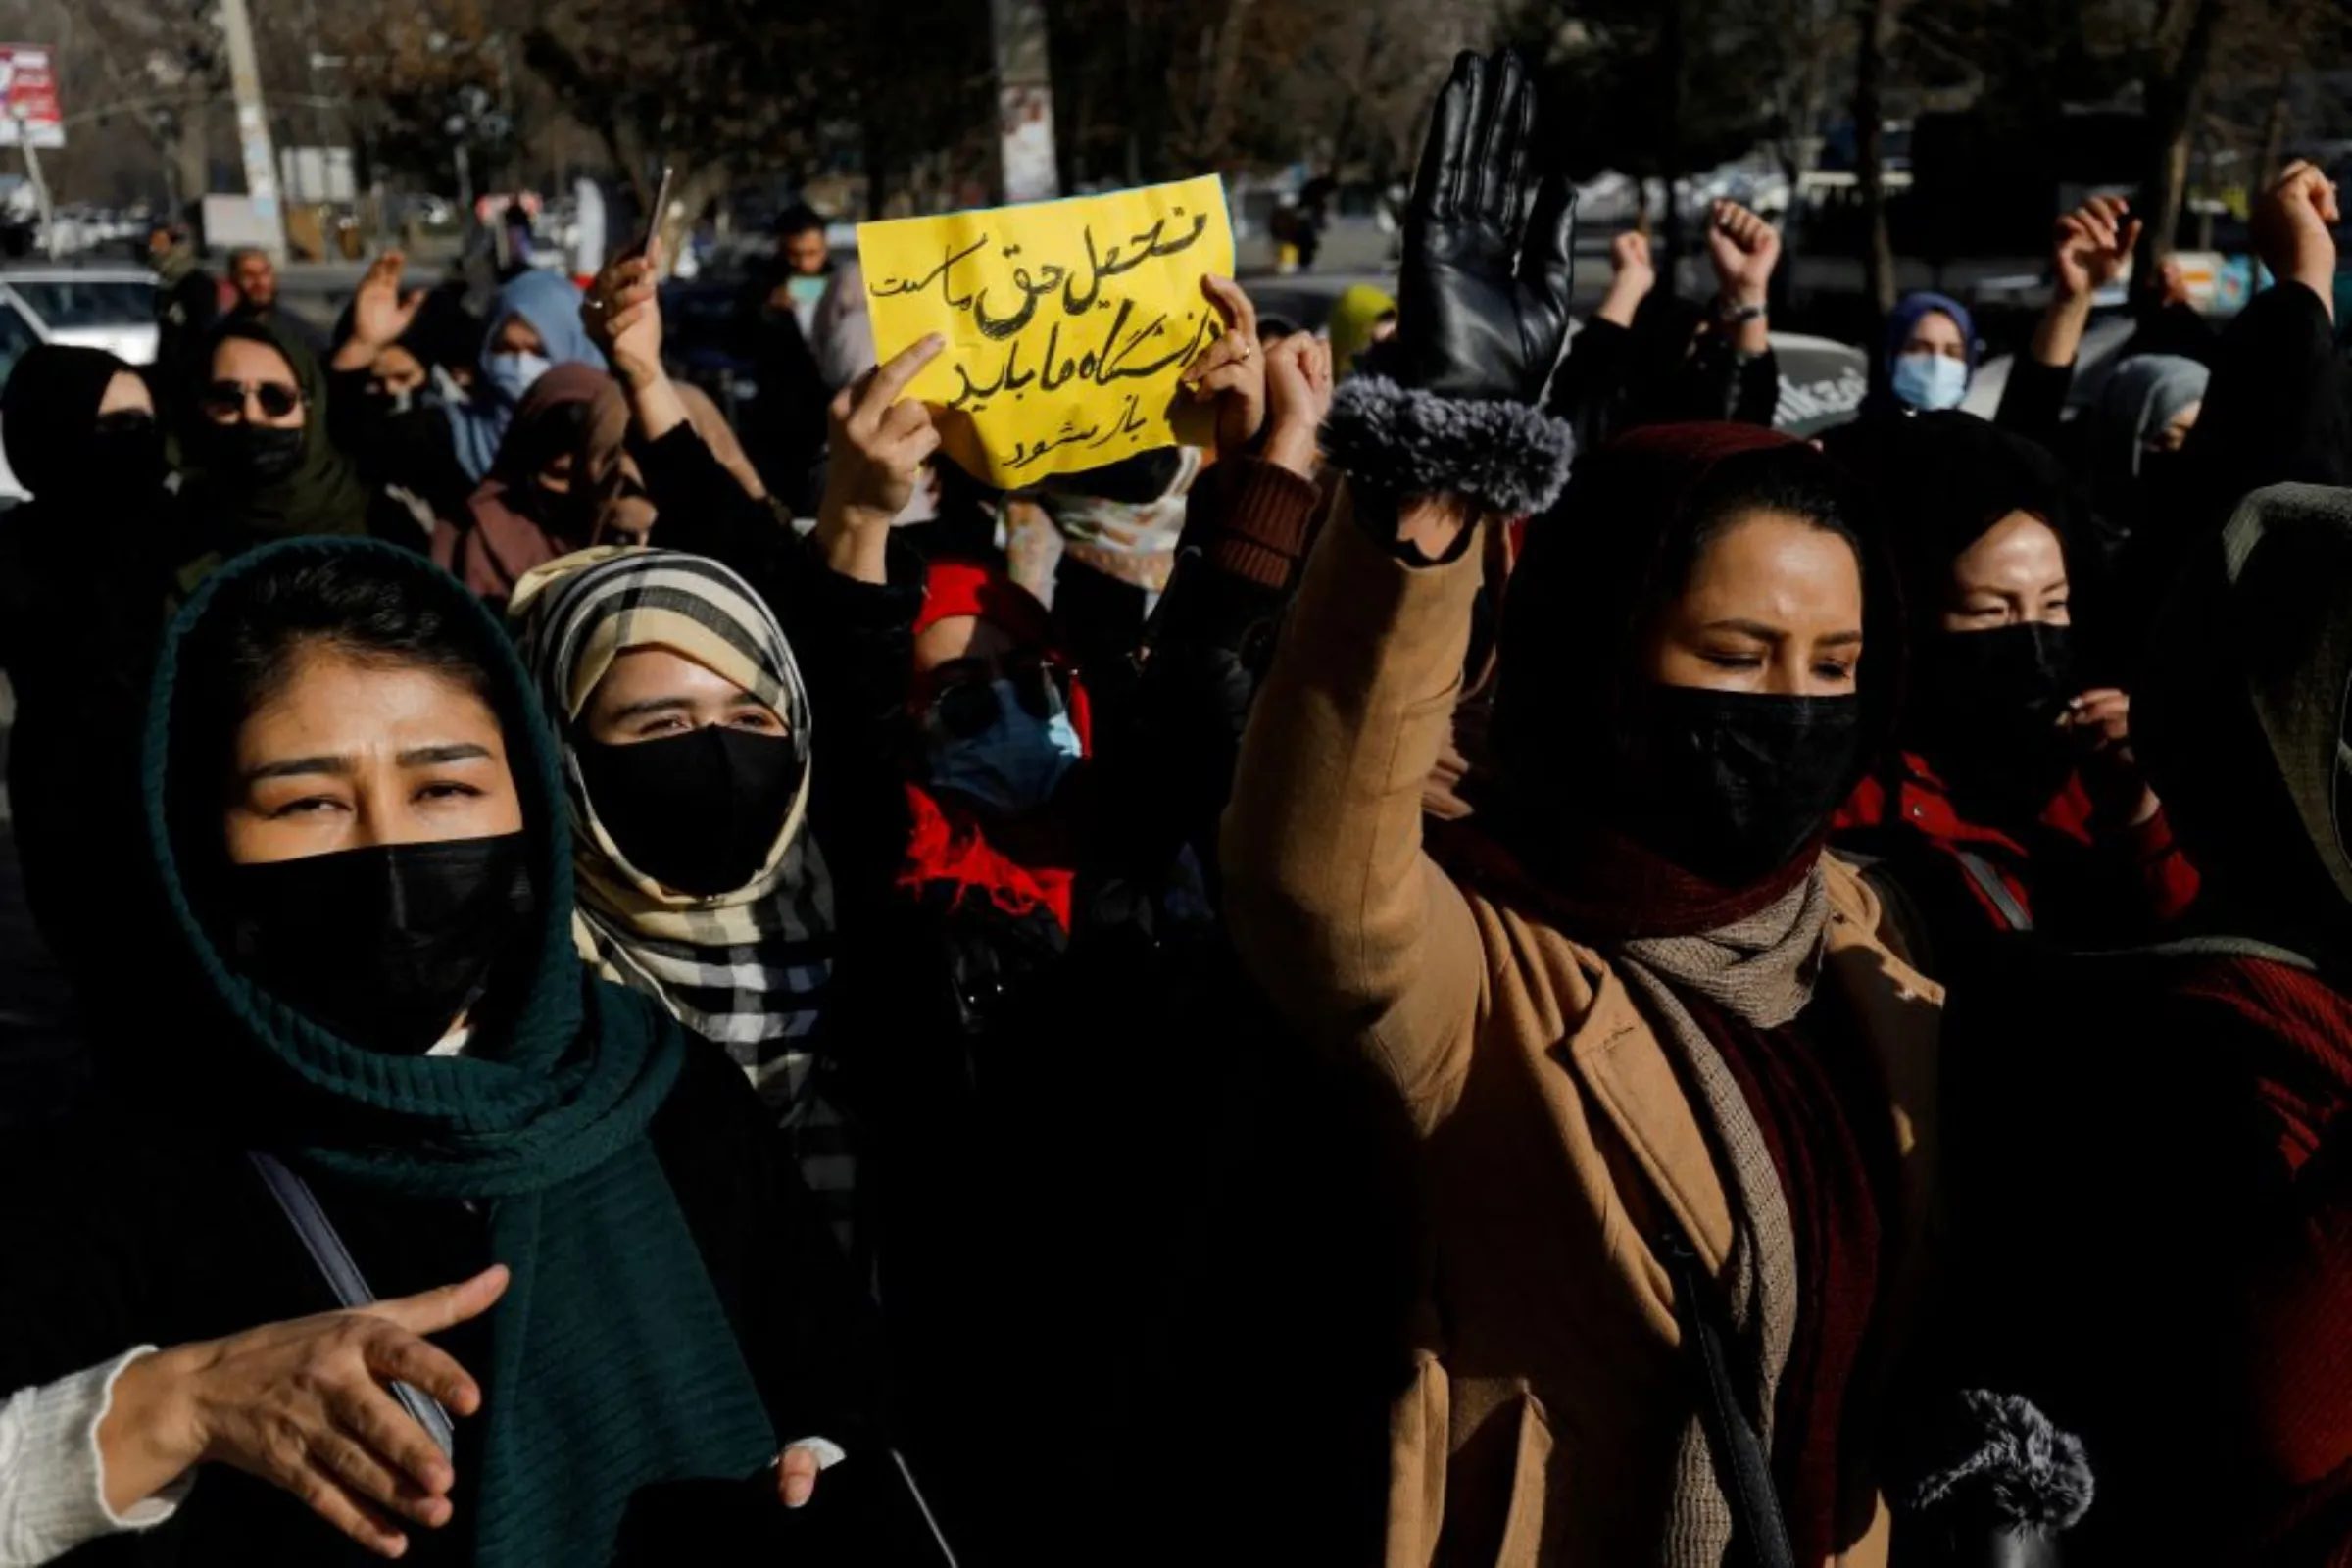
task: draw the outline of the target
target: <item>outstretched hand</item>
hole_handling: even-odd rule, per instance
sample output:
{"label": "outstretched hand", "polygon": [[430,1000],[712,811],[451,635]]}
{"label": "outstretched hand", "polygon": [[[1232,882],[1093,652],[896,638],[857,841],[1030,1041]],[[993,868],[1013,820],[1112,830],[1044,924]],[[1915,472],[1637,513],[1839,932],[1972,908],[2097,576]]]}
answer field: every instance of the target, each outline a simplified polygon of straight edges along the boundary
{"label": "outstretched hand", "polygon": [[1267,348],[1263,356],[1269,406],[1269,426],[1263,453],[1265,461],[1310,480],[1315,474],[1318,433],[1331,406],[1335,386],[1330,343],[1308,332],[1294,332]]}
{"label": "outstretched hand", "polygon": [[2083,299],[2114,283],[2129,264],[2143,227],[2141,220],[2130,217],[2129,204],[2119,197],[2093,197],[2058,220],[2054,228],[2052,262],[2057,293],[2067,299]]}
{"label": "outstretched hand", "polygon": [[1573,261],[1574,190],[1557,170],[1535,175],[1535,97],[1519,58],[1507,50],[1487,61],[1465,50],[1436,103],[1408,208],[1398,296],[1398,332],[1386,366],[1406,385],[1450,398],[1537,402],[1559,355],[1568,322]]}
{"label": "outstretched hand", "polygon": [[371,263],[356,290],[351,307],[351,332],[334,359],[336,369],[368,368],[376,354],[400,340],[412,325],[426,295],[421,288],[403,293],[401,287],[406,258],[400,251],[388,251]]}
{"label": "outstretched hand", "polygon": [[825,492],[819,506],[815,537],[833,568],[858,580],[877,583],[887,581],[886,544],[891,521],[909,504],[925,465],[942,441],[927,404],[901,396],[922,369],[945,349],[945,338],[932,333],[866,373],[838,393],[830,408],[830,452]]}
{"label": "outstretched hand", "polygon": [[461,1417],[480,1407],[480,1388],[455,1359],[423,1339],[479,1315],[495,1303],[508,1286],[508,1269],[496,1265],[467,1281],[411,1297],[262,1327],[224,1339],[176,1347],[132,1361],[121,1375],[99,1436],[110,1506],[121,1510],[157,1492],[199,1462],[226,1463],[289,1491],[329,1523],[379,1555],[399,1556],[410,1544],[399,1520],[437,1529],[452,1518],[450,1460],[389,1392],[390,1381],[410,1383]]}
{"label": "outstretched hand", "polygon": [[1763,305],[1769,293],[1770,280],[1781,253],[1781,236],[1770,222],[1738,202],[1720,199],[1712,204],[1707,233],[1708,250],[1725,303],[1737,307]]}
{"label": "outstretched hand", "polygon": [[1195,399],[1215,403],[1215,439],[1219,455],[1230,456],[1249,449],[1266,420],[1267,368],[1259,340],[1255,307],[1244,290],[1230,279],[1208,274],[1202,278],[1202,290],[1218,310],[1224,331],[1201,351],[1184,372],[1183,384]]}

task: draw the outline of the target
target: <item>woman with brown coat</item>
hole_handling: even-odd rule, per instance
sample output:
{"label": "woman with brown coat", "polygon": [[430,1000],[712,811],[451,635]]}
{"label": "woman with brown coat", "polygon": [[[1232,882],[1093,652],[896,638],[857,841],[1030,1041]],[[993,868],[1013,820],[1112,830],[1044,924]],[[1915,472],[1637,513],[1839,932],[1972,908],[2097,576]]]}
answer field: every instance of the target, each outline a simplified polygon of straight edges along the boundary
{"label": "woman with brown coat", "polygon": [[[1892,1525],[1878,1486],[1883,1392],[1920,1293],[1935,1157],[1934,1087],[1940,993],[1879,939],[1877,900],[1820,846],[1829,817],[1884,733],[1898,640],[1851,502],[1817,452],[1748,426],[1663,426],[1585,456],[1560,507],[1534,522],[1504,614],[1491,777],[1474,816],[1425,845],[1420,791],[1446,738],[1480,579],[1479,528],[1556,498],[1567,443],[1530,405],[1558,353],[1573,216],[1556,175],[1532,195],[1522,156],[1534,106],[1516,62],[1463,58],[1438,105],[1414,196],[1397,352],[1341,391],[1325,443],[1350,483],[1314,558],[1250,723],[1222,841],[1228,915],[1242,956],[1288,1017],[1386,1077],[1416,1134],[1423,1262],[1411,1382],[1392,1406],[1389,1564],[1884,1563]],[[1696,1343],[1726,1349],[1721,1378],[1700,1377]]]}

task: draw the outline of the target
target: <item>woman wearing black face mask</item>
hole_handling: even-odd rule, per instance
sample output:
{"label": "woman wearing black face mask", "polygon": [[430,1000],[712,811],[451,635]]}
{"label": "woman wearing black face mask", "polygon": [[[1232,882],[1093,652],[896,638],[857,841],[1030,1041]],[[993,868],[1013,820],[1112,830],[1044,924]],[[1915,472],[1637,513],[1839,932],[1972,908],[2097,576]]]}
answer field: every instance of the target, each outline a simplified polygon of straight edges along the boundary
{"label": "woman wearing black face mask", "polygon": [[2063,475],[2039,448],[1968,414],[1922,415],[1901,432],[1881,484],[1890,512],[1900,516],[1905,597],[1912,615],[1912,666],[1898,745],[1838,813],[1838,842],[1877,858],[1915,911],[1912,956],[1950,983],[1968,972],[1987,940],[2006,932],[2035,930],[2064,939],[2108,943],[2136,939],[2183,912],[2198,884],[2130,749],[2128,696],[2087,682],[2081,672],[2099,605],[2094,583],[2077,583],[2072,519]]}
{"label": "woman wearing black face mask", "polygon": [[[771,1123],[732,1066],[645,997],[586,976],[573,948],[571,855],[556,751],[501,629],[454,580],[410,554],[362,543],[293,541],[227,564],[183,612],[163,651],[146,741],[147,825],[175,942],[149,955],[157,1015],[115,1047],[133,1078],[60,1140],[59,1167],[20,1194],[12,1254],[36,1288],[6,1302],[11,1386],[94,1360],[93,1346],[204,1340],[242,1323],[301,1316],[359,1294],[396,1296],[503,1262],[512,1280],[502,1303],[446,1345],[482,1392],[438,1466],[415,1458],[439,1422],[423,1401],[377,1400],[317,1456],[330,1475],[306,1500],[356,1539],[345,1543],[295,1499],[208,1470],[172,1525],[182,1561],[346,1563],[407,1544],[416,1560],[551,1565],[610,1560],[641,1532],[710,1561],[786,1529],[784,1505],[807,1500],[829,1449],[807,1435],[848,1437],[834,1396],[855,1343],[818,1343],[818,1309],[856,1295],[828,1284],[830,1250],[790,1175],[767,1158]],[[300,1227],[298,1180],[340,1242],[349,1269]]]}
{"label": "woman wearing black face mask", "polygon": [[653,996],[686,1026],[725,1048],[791,1134],[804,1172],[838,1226],[852,1220],[856,1171],[846,1129],[823,1085],[824,1000],[833,962],[834,895],[824,858],[808,826],[811,714],[800,668],[772,612],[741,578],[720,564],[669,551],[597,549],[563,558],[524,576],[510,609],[563,746],[571,817],[580,950],[606,976]]}
{"label": "woman wearing black face mask", "polygon": [[302,535],[371,535],[421,550],[427,535],[412,512],[380,488],[369,485],[329,438],[325,379],[314,356],[264,322],[225,323],[214,337],[206,374],[196,388],[197,416],[190,423],[189,458],[194,473],[188,492],[191,515],[213,548],[229,555],[268,541]]}
{"label": "woman wearing black face mask", "polygon": [[0,423],[10,467],[34,498],[0,519],[0,660],[15,693],[17,711],[9,752],[10,802],[28,904],[54,953],[74,974],[105,944],[113,914],[92,889],[129,886],[144,860],[125,836],[96,826],[122,820],[135,808],[136,737],[147,678],[184,559],[195,554],[167,482],[170,476],[153,398],[137,371],[102,350],[43,344],[21,358],[0,400]]}
{"label": "woman wearing black face mask", "polygon": [[[1874,1496],[1885,1375],[1917,1311],[1933,1136],[1939,993],[1880,941],[1878,901],[1820,842],[1884,724],[1900,639],[1835,468],[1804,446],[1748,426],[1657,426],[1587,454],[1555,507],[1563,445],[1528,409],[1551,368],[1567,308],[1572,208],[1558,174],[1535,184],[1517,140],[1535,119],[1517,63],[1462,60],[1436,109],[1407,227],[1397,382],[1366,377],[1343,385],[1324,437],[1350,483],[1321,540],[1251,717],[1222,839],[1227,913],[1243,957],[1293,1023],[1377,1071],[1417,1138],[1426,1214],[1413,1384],[1392,1405],[1389,1561],[1715,1563],[1784,1533],[1794,1563],[1884,1563],[1888,1518]],[[1504,606],[1493,746],[1498,769],[1466,832],[1425,854],[1421,787],[1446,733],[1480,578],[1480,520],[1533,510],[1538,515]],[[1700,1369],[1699,1324],[1719,1329],[1730,1353],[1719,1383]]]}

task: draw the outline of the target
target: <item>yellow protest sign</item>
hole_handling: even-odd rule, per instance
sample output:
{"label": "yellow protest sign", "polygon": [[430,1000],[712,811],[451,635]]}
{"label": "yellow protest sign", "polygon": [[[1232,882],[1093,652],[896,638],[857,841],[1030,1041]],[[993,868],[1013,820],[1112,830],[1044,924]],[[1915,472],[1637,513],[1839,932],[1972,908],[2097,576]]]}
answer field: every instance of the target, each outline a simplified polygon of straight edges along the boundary
{"label": "yellow protest sign", "polygon": [[1207,413],[1180,388],[1181,371],[1223,328],[1200,279],[1233,271],[1233,242],[1220,180],[1206,177],[1113,194],[859,225],[858,247],[877,354],[883,362],[930,333],[941,334],[948,346],[911,384],[907,395],[935,405],[945,450],[968,470],[1000,487],[1016,488],[1054,473],[1097,467],[1152,448],[1209,437]]}

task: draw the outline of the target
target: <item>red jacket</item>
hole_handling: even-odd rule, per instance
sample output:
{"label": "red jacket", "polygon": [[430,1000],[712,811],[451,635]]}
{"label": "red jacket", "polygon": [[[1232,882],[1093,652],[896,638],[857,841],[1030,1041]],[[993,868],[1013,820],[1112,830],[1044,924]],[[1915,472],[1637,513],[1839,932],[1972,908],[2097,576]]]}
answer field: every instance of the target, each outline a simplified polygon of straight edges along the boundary
{"label": "red jacket", "polygon": [[[2176,843],[2163,810],[2136,827],[2101,820],[2078,773],[2046,806],[2029,832],[2014,835],[1964,819],[1945,785],[1917,755],[1904,753],[1897,766],[1867,777],[1833,819],[1832,832],[1839,845],[1886,858],[1913,893],[1938,913],[1966,910],[1985,935],[2054,923],[2079,929],[2089,939],[2123,941],[2184,912],[2198,893],[2198,874]],[[1938,886],[1917,887],[1924,875]]]}

